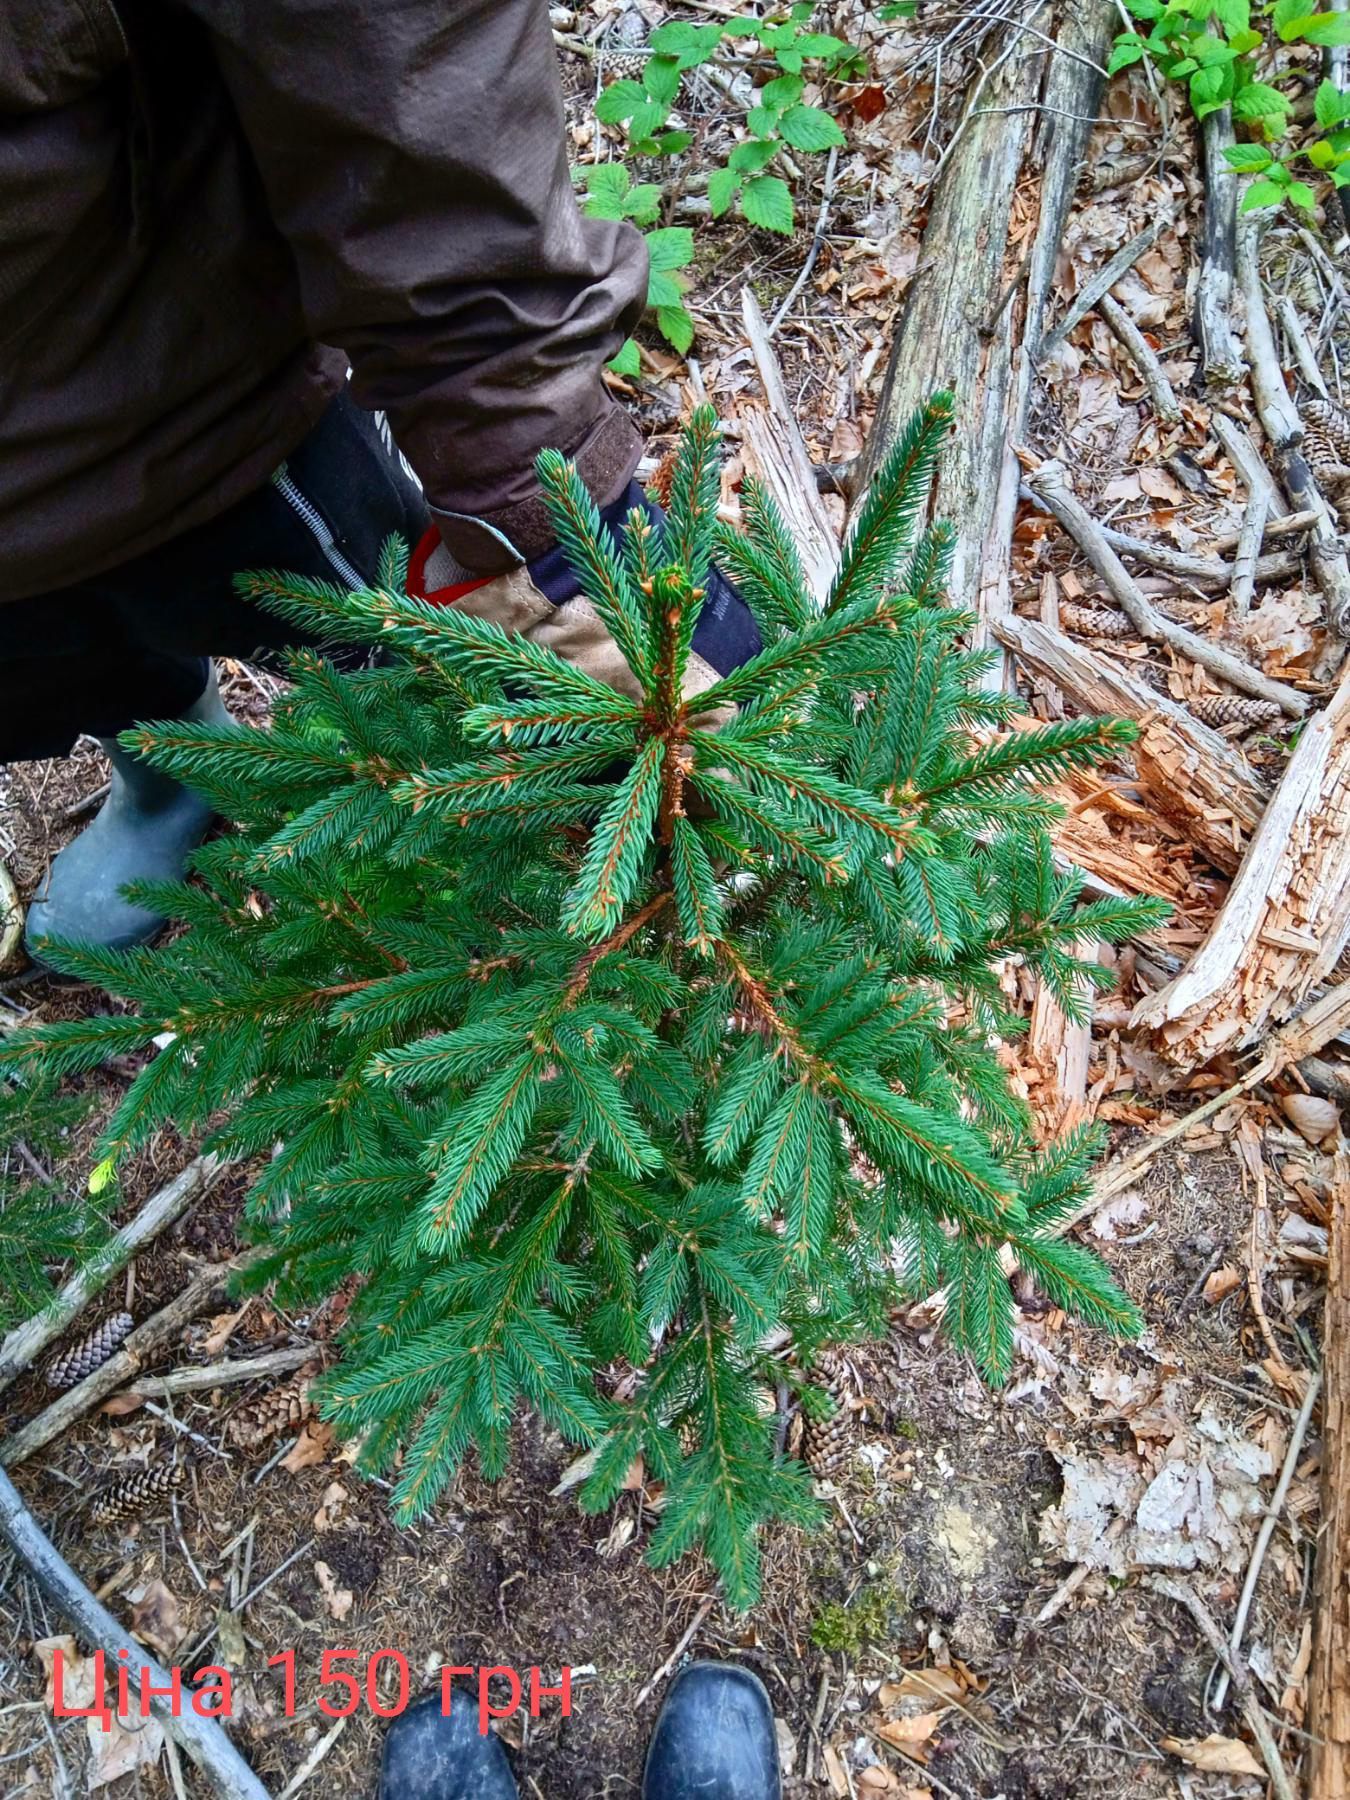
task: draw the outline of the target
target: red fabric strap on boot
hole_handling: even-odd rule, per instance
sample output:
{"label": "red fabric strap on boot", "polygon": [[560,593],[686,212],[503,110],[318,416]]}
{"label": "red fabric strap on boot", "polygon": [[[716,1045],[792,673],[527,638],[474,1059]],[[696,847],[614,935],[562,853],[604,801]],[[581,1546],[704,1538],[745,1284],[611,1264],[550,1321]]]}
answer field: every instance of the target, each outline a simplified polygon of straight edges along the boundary
{"label": "red fabric strap on boot", "polygon": [[440,533],[434,525],[427,531],[410,558],[406,585],[408,594],[435,606],[446,606],[496,579],[496,576],[487,576],[428,591],[426,580],[427,567],[432,557],[444,548]]}

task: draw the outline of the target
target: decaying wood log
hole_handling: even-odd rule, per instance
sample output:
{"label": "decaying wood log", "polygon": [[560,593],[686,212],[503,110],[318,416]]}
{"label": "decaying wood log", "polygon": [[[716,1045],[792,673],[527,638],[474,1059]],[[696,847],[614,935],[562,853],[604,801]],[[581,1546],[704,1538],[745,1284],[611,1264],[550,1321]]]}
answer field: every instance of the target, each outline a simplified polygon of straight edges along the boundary
{"label": "decaying wood log", "polygon": [[803,566],[819,599],[825,598],[840,563],[839,542],[815,479],[815,472],[784,386],[781,370],[759,304],[749,287],[743,291],[743,315],[768,408],[744,407],[740,415],[744,447],[753,472],[759,476],[785,516],[801,553]]}
{"label": "decaying wood log", "polygon": [[1011,617],[996,625],[997,636],[1023,666],[1050,681],[1083,713],[1121,716],[1137,721],[1142,729],[1132,752],[1138,777],[1163,812],[1183,825],[1187,836],[1222,872],[1236,872],[1245,842],[1259,824],[1269,792],[1238,749],[1217,732],[1198,722],[1185,707],[1152,689],[1115,662],[1029,618]]}
{"label": "decaying wood log", "polygon": [[1350,1800],[1350,1151],[1343,1142],[1334,1160],[1323,1342],[1324,1387],[1321,1479],[1322,1523],[1318,1539],[1315,1624],[1309,1680],[1310,1724],[1313,1739],[1309,1800]]}
{"label": "decaying wood log", "polygon": [[1223,388],[1237,383],[1245,373],[1241,349],[1232,327],[1232,303],[1235,290],[1235,228],[1237,208],[1237,178],[1225,159],[1225,151],[1235,143],[1230,109],[1224,106],[1208,114],[1201,125],[1205,195],[1200,271],[1196,289],[1194,325],[1206,382]]}
{"label": "decaying wood log", "polygon": [[1169,1060],[1186,1069],[1200,1066],[1219,1054],[1259,1044],[1273,1027],[1290,1018],[1330,975],[1350,937],[1350,674],[1346,674],[1325,711],[1305,726],[1207,940],[1179,976],[1138,1005],[1134,1023],[1152,1029]]}
{"label": "decaying wood log", "polygon": [[[1042,340],[1063,233],[1104,89],[1104,70],[1115,21],[1107,0],[1090,0],[1084,7],[1067,7],[1056,28],[1060,53],[1050,59],[1043,88],[1043,111],[1031,142],[1031,161],[1040,168],[1038,225],[1023,267],[1005,290],[1006,299],[996,303],[997,317],[983,322],[991,356],[1009,355],[1013,379],[1003,402],[1006,422],[994,502],[978,554],[979,584],[975,597],[976,627],[972,639],[977,648],[991,645],[993,621],[1012,614],[1011,545],[1020,493],[1020,468],[1013,447],[1024,436],[1037,355]],[[986,677],[991,688],[1012,684],[1007,658]],[[1026,277],[1020,334],[1017,325],[1015,292]]]}
{"label": "decaying wood log", "polygon": [[920,259],[895,336],[875,424],[863,459],[861,490],[870,481],[892,441],[915,410],[938,388],[953,388],[959,397],[961,428],[946,449],[938,475],[935,511],[957,527],[951,591],[966,605],[980,588],[983,547],[997,508],[1008,448],[1016,308],[1007,301],[1016,266],[1008,251],[1013,198],[1027,149],[1046,56],[1044,47],[1029,38],[989,78],[971,103],[933,189]]}

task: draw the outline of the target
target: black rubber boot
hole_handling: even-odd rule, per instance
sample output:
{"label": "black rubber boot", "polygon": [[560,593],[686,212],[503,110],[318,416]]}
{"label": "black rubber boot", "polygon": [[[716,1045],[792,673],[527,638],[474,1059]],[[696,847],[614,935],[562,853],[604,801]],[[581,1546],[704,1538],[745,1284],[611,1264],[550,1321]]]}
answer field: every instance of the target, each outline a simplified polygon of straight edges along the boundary
{"label": "black rubber boot", "polygon": [[392,1724],[385,1738],[378,1800],[516,1800],[517,1789],[504,1748],[495,1733],[480,1734],[475,1697],[456,1689],[450,1714],[442,1714],[440,1694],[432,1694],[414,1704]]}
{"label": "black rubber boot", "polygon": [[643,1800],[781,1800],[781,1777],[773,1713],[767,1693],[756,1675],[735,1665],[699,1662],[685,1668],[670,1686],[649,1746],[642,1790]]}
{"label": "black rubber boot", "polygon": [[[214,816],[211,806],[181,783],[150,767],[109,739],[100,741],[112,764],[110,795],[91,824],[56,856],[28,912],[24,939],[30,956],[40,965],[44,938],[90,943],[114,950],[149,943],[165,926],[164,918],[129,903],[119,890],[134,880],[175,880],[182,877],[188,857],[206,835]],[[224,723],[229,721],[212,671],[202,695],[183,716],[194,723]]]}

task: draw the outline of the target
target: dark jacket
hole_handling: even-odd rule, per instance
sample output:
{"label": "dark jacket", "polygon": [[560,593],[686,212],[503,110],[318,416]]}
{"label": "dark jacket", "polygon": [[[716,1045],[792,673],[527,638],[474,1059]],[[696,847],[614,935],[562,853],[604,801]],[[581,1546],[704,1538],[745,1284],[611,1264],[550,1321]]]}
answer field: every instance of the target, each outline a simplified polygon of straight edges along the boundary
{"label": "dark jacket", "polygon": [[568,174],[559,78],[545,0],[0,0],[0,601],[31,596],[98,573],[214,515],[260,484],[305,434],[351,367],[359,403],[383,411],[439,513],[449,547],[469,568],[492,570],[510,561],[494,532],[531,557],[548,541],[531,463],[546,444],[573,454],[602,502],[622,490],[637,459],[635,431],[603,390],[599,371],[639,315],[647,279],[643,242],[630,228],[580,217]]}

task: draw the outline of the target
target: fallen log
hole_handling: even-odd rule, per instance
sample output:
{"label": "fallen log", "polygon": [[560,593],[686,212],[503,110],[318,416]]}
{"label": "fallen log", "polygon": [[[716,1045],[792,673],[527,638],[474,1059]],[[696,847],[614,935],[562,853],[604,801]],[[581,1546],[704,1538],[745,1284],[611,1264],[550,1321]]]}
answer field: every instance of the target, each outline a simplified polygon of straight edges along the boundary
{"label": "fallen log", "polygon": [[1237,205],[1237,179],[1224,154],[1235,143],[1230,109],[1225,106],[1208,113],[1201,125],[1205,195],[1200,269],[1195,292],[1194,328],[1206,383],[1219,388],[1234,386],[1245,373],[1241,349],[1232,325],[1232,304],[1235,288],[1235,240]]}
{"label": "fallen log", "polygon": [[[1004,430],[998,462],[991,464],[998,481],[978,552],[979,584],[975,594],[976,627],[972,638],[976,647],[990,646],[993,621],[1012,614],[1011,548],[1020,494],[1020,467],[1013,448],[1025,434],[1032,385],[1066,222],[1105,85],[1104,67],[1115,27],[1115,15],[1106,0],[1090,0],[1081,7],[1067,6],[1057,25],[1057,50],[1046,68],[1040,117],[1030,147],[1031,164],[1040,168],[1038,224],[1022,269],[1010,281],[981,331],[988,341],[987,374],[995,356],[1010,359],[1011,381],[1003,392]],[[1012,684],[1006,657],[987,677],[991,688]],[[1025,291],[1019,335],[1014,294],[1025,276]]]}
{"label": "fallen log", "polygon": [[1309,1720],[1312,1742],[1309,1800],[1350,1800],[1350,1151],[1343,1140],[1334,1160],[1323,1340],[1324,1387],[1321,1478],[1322,1524],[1318,1539],[1313,1647],[1309,1676]]}
{"label": "fallen log", "polygon": [[1132,752],[1137,775],[1164,813],[1184,827],[1186,836],[1223,873],[1236,873],[1245,843],[1260,822],[1269,793],[1238,749],[1217,732],[1198,722],[1185,707],[1161,694],[1111,660],[1030,619],[1012,616],[995,624],[996,635],[1026,669],[1050,681],[1084,713],[1120,716],[1137,721],[1142,729]]}
{"label": "fallen log", "polygon": [[1178,976],[1135,1008],[1134,1024],[1151,1030],[1167,1058],[1181,1068],[1197,1068],[1218,1055],[1260,1044],[1274,1027],[1291,1017],[1333,972],[1350,936],[1350,674],[1346,674],[1324,712],[1305,726],[1205,943]]}
{"label": "fallen log", "polygon": [[905,422],[939,388],[951,388],[958,394],[961,424],[940,461],[934,511],[957,524],[951,591],[967,604],[980,587],[983,546],[996,510],[1008,444],[1015,318],[1008,289],[1016,284],[1016,259],[1008,254],[1012,207],[1042,84],[1043,48],[1030,41],[999,62],[972,97],[933,188],[919,262],[895,336],[875,423],[862,459],[860,491],[864,491]]}

